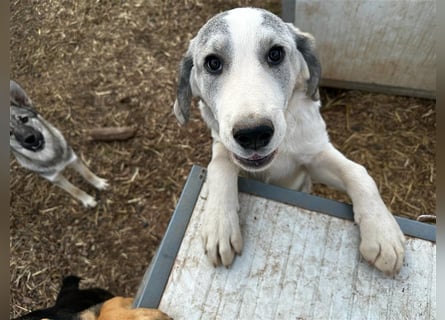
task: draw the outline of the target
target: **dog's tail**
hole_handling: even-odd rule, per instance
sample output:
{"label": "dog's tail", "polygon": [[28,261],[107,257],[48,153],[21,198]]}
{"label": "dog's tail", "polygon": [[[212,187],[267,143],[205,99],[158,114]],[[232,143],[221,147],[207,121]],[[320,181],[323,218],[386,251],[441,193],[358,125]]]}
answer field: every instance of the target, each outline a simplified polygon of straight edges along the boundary
{"label": "dog's tail", "polygon": [[59,300],[60,302],[60,298],[63,297],[66,292],[69,291],[75,290],[79,290],[79,284],[81,280],[81,278],[77,276],[73,275],[69,275],[69,276],[64,277],[61,288],[57,296],[56,301],[56,305]]}

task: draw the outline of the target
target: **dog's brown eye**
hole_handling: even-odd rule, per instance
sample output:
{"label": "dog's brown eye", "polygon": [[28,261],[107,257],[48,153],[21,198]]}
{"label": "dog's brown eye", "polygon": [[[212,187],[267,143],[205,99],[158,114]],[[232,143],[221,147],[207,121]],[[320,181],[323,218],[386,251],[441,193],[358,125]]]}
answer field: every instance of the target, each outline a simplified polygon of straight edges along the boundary
{"label": "dog's brown eye", "polygon": [[281,63],[283,61],[284,57],[284,50],[282,47],[278,46],[275,46],[271,48],[268,53],[267,60],[270,65],[277,65]]}
{"label": "dog's brown eye", "polygon": [[29,119],[27,116],[22,116],[24,117],[20,117],[20,121],[23,123],[27,123]]}
{"label": "dog's brown eye", "polygon": [[208,72],[214,74],[220,74],[222,71],[223,66],[222,62],[217,56],[211,55],[205,58],[205,67]]}

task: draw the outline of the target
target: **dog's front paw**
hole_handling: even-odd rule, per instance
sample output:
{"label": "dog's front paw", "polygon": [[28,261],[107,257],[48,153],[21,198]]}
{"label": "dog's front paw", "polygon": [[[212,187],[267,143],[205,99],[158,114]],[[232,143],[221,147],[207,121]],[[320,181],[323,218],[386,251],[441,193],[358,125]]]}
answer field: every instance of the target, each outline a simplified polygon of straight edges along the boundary
{"label": "dog's front paw", "polygon": [[402,267],[404,256],[404,247],[405,239],[403,234],[394,218],[388,210],[385,215],[368,216],[360,221],[360,231],[361,237],[360,252],[364,258],[378,269],[388,275],[394,275],[398,273]]}
{"label": "dog's front paw", "polygon": [[104,190],[108,188],[109,187],[109,183],[108,182],[106,179],[100,178],[95,179],[95,181],[94,185],[97,189],[102,190]]}
{"label": "dog's front paw", "polygon": [[97,203],[94,198],[89,195],[85,194],[80,199],[85,208],[92,208],[96,206],[97,204]]}
{"label": "dog's front paw", "polygon": [[213,207],[203,213],[205,215],[202,232],[202,236],[205,253],[210,261],[215,267],[221,264],[228,268],[232,263],[236,254],[240,255],[242,250],[243,242],[238,216],[236,210],[229,210],[225,211],[224,208]]}

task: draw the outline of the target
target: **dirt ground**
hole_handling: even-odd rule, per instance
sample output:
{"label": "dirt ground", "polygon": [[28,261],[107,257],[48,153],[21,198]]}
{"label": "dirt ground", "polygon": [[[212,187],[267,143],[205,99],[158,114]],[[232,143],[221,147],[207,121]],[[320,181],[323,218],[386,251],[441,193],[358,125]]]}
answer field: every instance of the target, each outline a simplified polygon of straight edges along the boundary
{"label": "dirt ground", "polygon": [[[176,75],[179,61],[193,35],[208,18],[220,11],[238,6],[250,5],[263,7],[276,13],[280,12],[279,1],[256,1],[238,0],[205,2],[197,0],[167,1],[90,1],[10,0],[10,36],[11,76],[25,88],[40,112],[63,132],[80,157],[99,175],[109,180],[111,189],[99,193],[72,172],[66,173],[70,180],[99,199],[98,207],[86,210],[66,193],[38,176],[20,167],[11,155],[10,166],[10,313],[12,317],[53,303],[62,277],[71,273],[84,277],[83,286],[101,286],[118,295],[133,296],[160,241],[192,164],[207,165],[210,155],[210,137],[195,107],[188,126],[179,128],[171,110],[175,97]],[[385,201],[394,214],[415,219],[421,214],[435,214],[435,143],[435,101],[346,90],[322,89],[323,112],[334,144],[350,158],[363,164],[376,180]],[[98,126],[137,126],[136,137],[125,142],[89,142],[83,131]],[[315,193],[347,201],[345,197],[322,187],[316,187]]]}

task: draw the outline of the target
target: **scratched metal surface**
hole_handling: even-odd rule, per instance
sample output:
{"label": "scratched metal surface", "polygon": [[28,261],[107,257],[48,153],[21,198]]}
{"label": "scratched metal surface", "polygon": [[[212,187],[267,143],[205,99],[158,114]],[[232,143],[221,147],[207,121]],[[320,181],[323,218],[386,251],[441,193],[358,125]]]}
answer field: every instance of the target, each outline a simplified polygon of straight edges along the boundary
{"label": "scratched metal surface", "polygon": [[388,278],[377,271],[360,258],[358,250],[359,240],[358,228],[352,222],[246,194],[240,194],[240,218],[245,243],[242,256],[237,258],[230,269],[212,267],[204,256],[199,230],[205,200],[199,198],[184,237],[160,303],[160,308],[175,319],[358,319],[435,319],[436,303],[436,244],[428,241],[408,237],[406,259],[400,274],[393,278]]}

